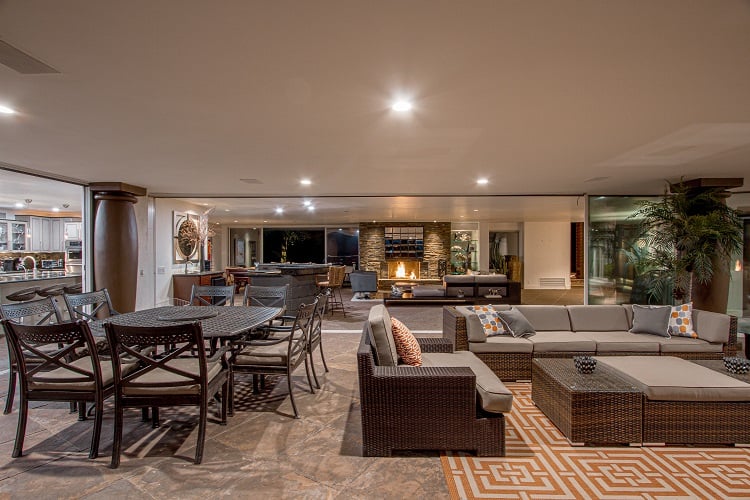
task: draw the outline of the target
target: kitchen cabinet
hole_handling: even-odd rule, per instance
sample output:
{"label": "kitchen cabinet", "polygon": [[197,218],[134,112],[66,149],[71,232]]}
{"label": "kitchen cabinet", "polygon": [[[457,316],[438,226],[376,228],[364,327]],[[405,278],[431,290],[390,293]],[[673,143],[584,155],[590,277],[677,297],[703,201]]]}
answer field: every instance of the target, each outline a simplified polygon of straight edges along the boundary
{"label": "kitchen cabinet", "polygon": [[27,251],[28,247],[27,242],[27,223],[22,221],[10,220],[0,220],[0,251]]}
{"label": "kitchen cabinet", "polygon": [[65,222],[64,227],[64,240],[82,240],[82,227],[81,222]]}
{"label": "kitchen cabinet", "polygon": [[31,251],[62,252],[63,248],[62,221],[59,219],[40,217],[30,217],[30,221]]}

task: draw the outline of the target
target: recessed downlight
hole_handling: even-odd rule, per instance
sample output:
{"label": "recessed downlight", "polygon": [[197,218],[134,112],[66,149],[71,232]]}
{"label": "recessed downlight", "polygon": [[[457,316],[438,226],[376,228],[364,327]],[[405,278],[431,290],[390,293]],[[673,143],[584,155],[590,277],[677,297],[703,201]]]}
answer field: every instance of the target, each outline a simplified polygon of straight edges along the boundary
{"label": "recessed downlight", "polygon": [[224,209],[225,212],[230,212],[230,209]]}
{"label": "recessed downlight", "polygon": [[0,114],[11,115],[13,115],[17,113],[15,109],[9,107],[4,105],[0,105]]}
{"label": "recessed downlight", "polygon": [[486,178],[482,178],[484,177],[476,179],[478,180],[475,182],[480,185],[487,185],[489,182],[490,181]]}
{"label": "recessed downlight", "polygon": [[236,220],[233,220],[234,223],[238,223],[240,221]]}
{"label": "recessed downlight", "polygon": [[407,112],[413,110],[413,104],[411,101],[404,99],[398,99],[392,103],[391,108],[393,111],[400,112]]}
{"label": "recessed downlight", "polygon": [[479,212],[479,209],[473,209],[474,212]]}
{"label": "recessed downlight", "polygon": [[303,205],[307,207],[311,205],[313,203],[309,200],[304,200],[303,203]]}
{"label": "recessed downlight", "polygon": [[20,202],[17,202],[14,204],[15,208],[23,208],[24,206],[24,204]]}
{"label": "recessed downlight", "polygon": [[59,212],[60,210],[60,208],[56,207],[52,207],[52,212]]}
{"label": "recessed downlight", "polygon": [[311,179],[307,178],[304,178],[300,180],[300,184],[303,185],[308,186],[312,184],[312,183]]}
{"label": "recessed downlight", "polygon": [[312,212],[313,210],[314,212],[315,208],[313,205],[308,205],[307,208],[307,210]]}
{"label": "recessed downlight", "polygon": [[275,210],[275,213],[278,214],[282,214],[284,211],[285,210],[281,207],[277,207]]}

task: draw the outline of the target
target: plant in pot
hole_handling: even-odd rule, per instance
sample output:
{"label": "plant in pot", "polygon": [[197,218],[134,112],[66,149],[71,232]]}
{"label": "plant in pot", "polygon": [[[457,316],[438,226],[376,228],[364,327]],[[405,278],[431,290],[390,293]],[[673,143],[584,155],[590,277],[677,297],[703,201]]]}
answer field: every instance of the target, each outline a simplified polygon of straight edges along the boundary
{"label": "plant in pot", "polygon": [[699,191],[677,183],[658,201],[643,201],[632,217],[641,219],[642,231],[641,241],[648,251],[642,258],[642,262],[649,271],[645,280],[649,296],[665,298],[671,288],[674,302],[693,302],[696,308],[726,313],[729,278],[729,265],[732,257],[742,250],[743,238],[743,227],[738,212],[725,204],[726,192],[721,189],[705,189]]}

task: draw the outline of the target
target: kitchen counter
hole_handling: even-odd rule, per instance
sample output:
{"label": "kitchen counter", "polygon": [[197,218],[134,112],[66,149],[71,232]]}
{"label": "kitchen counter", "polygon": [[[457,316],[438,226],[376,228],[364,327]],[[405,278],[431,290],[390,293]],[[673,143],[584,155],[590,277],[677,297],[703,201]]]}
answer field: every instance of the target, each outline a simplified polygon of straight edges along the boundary
{"label": "kitchen counter", "polygon": [[41,289],[56,285],[73,286],[82,282],[82,275],[79,273],[67,273],[64,271],[38,271],[35,273],[10,273],[0,274],[0,302],[5,303],[10,302],[5,298],[10,294],[28,288],[37,287]]}
{"label": "kitchen counter", "polygon": [[68,273],[63,270],[59,271],[51,271],[21,272],[0,273],[0,283],[13,283],[51,280],[65,278],[79,278],[80,282],[81,273]]}

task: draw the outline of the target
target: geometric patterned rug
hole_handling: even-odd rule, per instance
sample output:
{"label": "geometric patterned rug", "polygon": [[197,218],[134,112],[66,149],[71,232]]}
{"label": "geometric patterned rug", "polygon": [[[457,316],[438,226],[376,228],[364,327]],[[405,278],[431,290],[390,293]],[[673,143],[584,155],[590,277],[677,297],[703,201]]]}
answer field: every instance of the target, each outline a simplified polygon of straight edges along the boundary
{"label": "geometric patterned rug", "polygon": [[531,401],[531,384],[527,383],[505,384],[514,393],[513,410],[506,418],[506,457],[477,457],[459,452],[447,452],[441,456],[443,469],[452,498],[563,499],[607,499],[750,498],[750,447],[719,447],[705,448],[685,446],[663,447],[573,447]]}

